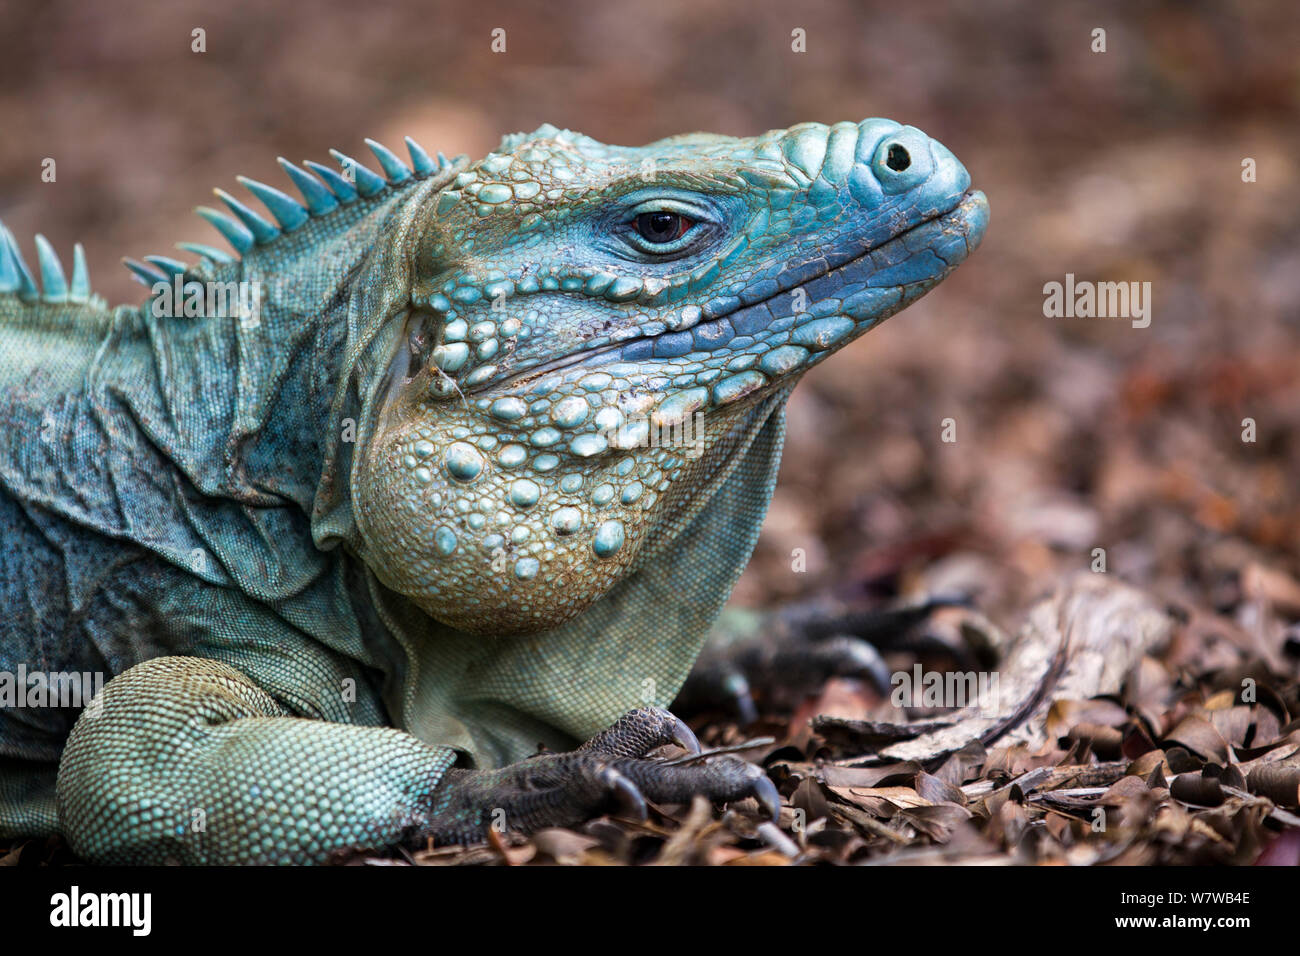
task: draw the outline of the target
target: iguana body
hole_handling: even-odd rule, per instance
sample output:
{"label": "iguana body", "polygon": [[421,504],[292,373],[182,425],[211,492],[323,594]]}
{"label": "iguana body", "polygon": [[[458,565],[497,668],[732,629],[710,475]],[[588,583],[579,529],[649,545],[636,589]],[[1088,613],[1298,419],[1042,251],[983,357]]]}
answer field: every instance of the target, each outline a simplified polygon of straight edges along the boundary
{"label": "iguana body", "polygon": [[[344,175],[310,163],[321,179],[285,163],[306,204],[251,182],[277,223],[222,194],[236,218],[202,210],[242,255],[200,247],[197,266],[157,256],[130,266],[154,288],[146,305],[109,308],[90,294],[80,249],[70,286],[50,248],[38,239],[40,291],[7,233],[0,235],[0,671],[117,675],[91,709],[0,706],[0,834],[63,833],[80,855],[100,861],[312,862],[346,846],[479,836],[495,816],[523,829],[581,818],[607,799],[766,796],[770,783],[738,761],[667,770],[644,753],[690,732],[663,711],[642,708],[580,750],[518,763],[542,745],[565,752],[632,708],[671,702],[752,548],[775,481],[788,391],[809,367],[936,285],[982,238],[988,207],[952,154],[917,130],[878,119],[827,127],[812,123],[746,140],[698,134],[622,149],[549,127],[508,138],[481,162],[433,160],[411,143],[412,169],[374,143],[385,178],[340,155]],[[255,310],[189,301],[191,293],[240,288],[259,292]]]}

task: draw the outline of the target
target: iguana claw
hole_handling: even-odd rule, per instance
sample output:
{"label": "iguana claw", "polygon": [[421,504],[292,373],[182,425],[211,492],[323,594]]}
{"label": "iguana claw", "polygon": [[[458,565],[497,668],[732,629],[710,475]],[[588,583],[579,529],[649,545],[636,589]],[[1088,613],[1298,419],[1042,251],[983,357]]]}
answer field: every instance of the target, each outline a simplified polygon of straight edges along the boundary
{"label": "iguana claw", "polygon": [[616,769],[607,766],[599,775],[603,784],[615,797],[622,811],[622,815],[642,822],[647,818],[648,812],[645,799],[635,785]]}
{"label": "iguana claw", "polygon": [[753,795],[763,810],[771,819],[773,823],[778,823],[781,805],[780,796],[775,784],[765,775],[755,779]]}
{"label": "iguana claw", "polygon": [[700,742],[689,726],[674,714],[673,719],[672,742],[696,756],[702,752]]}

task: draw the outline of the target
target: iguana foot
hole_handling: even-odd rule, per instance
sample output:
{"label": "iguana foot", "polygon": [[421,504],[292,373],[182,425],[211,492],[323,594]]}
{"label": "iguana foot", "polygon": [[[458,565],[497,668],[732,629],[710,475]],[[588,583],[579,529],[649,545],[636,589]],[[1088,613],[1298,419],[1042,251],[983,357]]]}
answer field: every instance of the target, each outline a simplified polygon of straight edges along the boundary
{"label": "iguana foot", "polygon": [[699,743],[686,725],[667,710],[643,707],[627,714],[576,750],[558,754],[543,754],[497,770],[449,770],[435,794],[435,806],[428,824],[418,829],[417,836],[430,836],[440,843],[465,843],[482,841],[489,828],[530,833],[547,827],[576,825],[606,812],[614,811],[643,820],[647,814],[647,803],[680,805],[701,794],[717,804],[753,797],[773,820],[781,807],[776,788],[759,767],[735,758],[721,757],[700,765],[679,765],[646,756],[652,751],[672,742],[692,753],[699,753]]}
{"label": "iguana foot", "polygon": [[884,695],[891,689],[891,673],[878,648],[896,649],[938,608],[969,605],[966,597],[935,597],[897,608],[863,610],[829,606],[823,602],[793,605],[752,620],[745,627],[746,633],[727,633],[727,625],[721,622],[717,639],[709,641],[673,705],[682,713],[724,712],[747,725],[758,719],[758,699],[769,711],[791,712],[805,696],[816,693],[830,677],[852,677],[866,681]]}

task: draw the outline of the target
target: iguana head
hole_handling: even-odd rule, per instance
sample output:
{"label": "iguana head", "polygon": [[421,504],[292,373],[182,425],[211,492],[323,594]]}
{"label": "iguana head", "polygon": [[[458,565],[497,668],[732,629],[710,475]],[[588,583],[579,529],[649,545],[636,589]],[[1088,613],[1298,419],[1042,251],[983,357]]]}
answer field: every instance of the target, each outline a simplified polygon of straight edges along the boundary
{"label": "iguana head", "polygon": [[354,491],[363,556],[379,578],[439,620],[469,632],[501,634],[542,630],[574,617],[626,577],[682,510],[700,507],[745,436],[806,370],[935,286],[976,247],[987,223],[987,202],[950,151],[915,128],[871,118],[860,123],[805,124],[747,139],[698,134],[673,137],[639,148],[613,147],[551,126],[505,138],[496,151],[466,168],[425,203],[413,227],[411,308],[369,451],[358,464]]}

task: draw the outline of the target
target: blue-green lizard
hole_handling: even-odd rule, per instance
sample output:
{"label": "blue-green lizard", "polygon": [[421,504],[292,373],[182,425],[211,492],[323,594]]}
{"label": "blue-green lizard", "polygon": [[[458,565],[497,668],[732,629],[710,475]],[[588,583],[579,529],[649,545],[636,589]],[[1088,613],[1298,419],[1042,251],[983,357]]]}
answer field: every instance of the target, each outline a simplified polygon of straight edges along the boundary
{"label": "blue-green lizard", "polygon": [[[988,206],[952,153],[917,129],[871,118],[860,123],[805,124],[747,139],[693,133],[627,149],[550,127],[508,137],[480,162],[431,156],[408,139],[410,163],[370,142],[383,176],[336,152],[339,166],[281,164],[302,198],[244,179],[269,216],[218,190],[231,215],[200,208],[239,255],[186,243],[197,264],[157,255],[127,265],[152,288],[145,305],[110,308],[91,291],[79,246],[70,281],[47,241],[37,237],[37,283],[8,231],[0,231],[0,675],[0,835],[60,833],[89,861],[317,862],[341,847],[480,838],[490,824],[526,830],[578,822],[619,801],[758,798],[771,811],[776,792],[758,768],[730,758],[676,767],[646,756],[670,740],[692,747],[692,734],[667,710],[753,547],[777,476],[787,396],[805,371],[938,284],[983,238]],[[89,708],[30,705],[36,681],[87,672],[111,678]]]}

